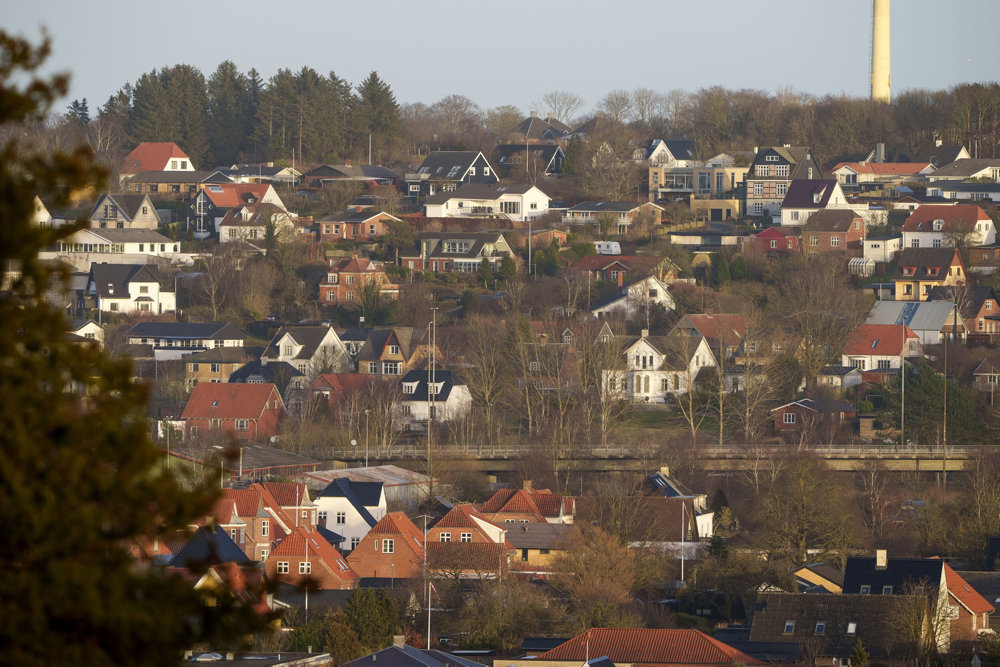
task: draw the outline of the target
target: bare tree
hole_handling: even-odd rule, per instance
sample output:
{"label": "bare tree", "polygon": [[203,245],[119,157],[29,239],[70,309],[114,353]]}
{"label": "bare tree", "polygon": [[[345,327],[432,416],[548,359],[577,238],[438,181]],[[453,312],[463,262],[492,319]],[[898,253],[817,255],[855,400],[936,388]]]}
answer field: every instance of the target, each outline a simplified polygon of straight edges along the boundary
{"label": "bare tree", "polygon": [[871,459],[856,473],[859,489],[857,502],[861,512],[863,522],[875,546],[884,547],[896,525],[892,510],[895,506],[894,495],[891,491],[891,482],[890,473],[880,459]]}
{"label": "bare tree", "polygon": [[546,93],[542,98],[541,103],[544,108],[544,113],[548,114],[564,123],[568,124],[572,122],[574,117],[582,107],[584,102],[583,98],[571,92],[561,90],[557,90]]}
{"label": "bare tree", "polygon": [[597,413],[599,420],[600,445],[607,449],[610,436],[620,425],[628,410],[626,387],[626,361],[624,351],[624,337],[615,336],[607,340],[598,339],[599,329],[595,324],[585,328],[577,337],[577,348],[580,360],[581,383],[591,414]]}
{"label": "bare tree", "polygon": [[463,372],[463,376],[475,402],[483,411],[486,440],[491,445],[495,443],[499,435],[499,420],[498,409],[504,395],[509,391],[511,379],[508,372],[508,349],[506,345],[504,327],[495,319],[483,316],[473,316],[466,320],[466,359],[469,365]]}
{"label": "bare tree", "polygon": [[597,109],[608,118],[618,123],[626,123],[632,120],[635,114],[634,100],[632,95],[628,90],[618,89],[610,92],[603,97],[597,104]]}

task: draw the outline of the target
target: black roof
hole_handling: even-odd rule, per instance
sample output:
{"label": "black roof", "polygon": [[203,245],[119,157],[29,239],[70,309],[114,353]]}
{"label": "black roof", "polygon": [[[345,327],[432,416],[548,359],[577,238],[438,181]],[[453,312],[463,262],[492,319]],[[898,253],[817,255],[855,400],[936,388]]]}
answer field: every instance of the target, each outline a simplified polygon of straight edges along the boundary
{"label": "black roof", "polygon": [[167,567],[179,567],[183,568],[204,567],[225,563],[250,564],[250,560],[243,551],[232,539],[226,530],[218,526],[212,527],[203,526],[198,528],[183,546],[175,552],[167,563]]}
{"label": "black roof", "polygon": [[382,488],[382,482],[358,482],[345,478],[336,478],[315,496],[318,497],[342,497],[348,500],[370,527],[374,527],[377,521],[365,507],[373,507],[379,505]]}
{"label": "black roof", "polygon": [[938,559],[902,558],[887,558],[887,566],[883,569],[876,568],[876,559],[872,557],[854,557],[848,558],[844,574],[843,594],[860,594],[862,586],[868,586],[871,594],[881,594],[886,587],[891,586],[893,594],[900,594],[920,586],[926,587],[942,585],[943,579],[943,561]]}
{"label": "black roof", "polygon": [[278,384],[277,379],[290,379],[304,376],[304,374],[289,363],[272,361],[264,365],[258,360],[251,360],[231,374],[228,381],[232,383],[245,383],[253,381]]}
{"label": "black roof", "polygon": [[[404,395],[403,400],[411,402],[427,401],[429,397],[428,392],[429,370],[411,370],[401,379],[403,385],[414,382],[418,383],[414,392]],[[446,370],[436,370],[434,374],[434,382],[442,385],[439,391],[435,396],[435,401],[447,401],[453,386],[465,384],[454,372]]]}
{"label": "black roof", "polygon": [[230,340],[235,339],[244,340],[245,334],[229,324],[225,323],[179,322],[167,322],[145,321],[135,324],[127,333],[127,337],[154,338],[196,339]]}
{"label": "black roof", "polygon": [[93,281],[98,297],[103,298],[129,298],[128,284],[133,283],[156,283],[162,285],[162,278],[153,265],[110,264],[104,263],[95,263],[91,265],[91,271],[87,282]]}

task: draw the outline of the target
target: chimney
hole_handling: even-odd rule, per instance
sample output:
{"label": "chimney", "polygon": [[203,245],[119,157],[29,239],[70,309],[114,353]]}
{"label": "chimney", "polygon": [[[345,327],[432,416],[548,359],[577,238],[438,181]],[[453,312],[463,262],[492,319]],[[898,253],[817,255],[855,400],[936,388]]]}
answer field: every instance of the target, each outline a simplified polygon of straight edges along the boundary
{"label": "chimney", "polygon": [[535,110],[531,110],[530,113],[530,117],[533,118],[537,117],[537,111]]}
{"label": "chimney", "polygon": [[668,465],[663,465],[661,466],[660,467],[660,474],[664,476],[664,477],[668,477],[670,474],[670,470]]}
{"label": "chimney", "polygon": [[393,647],[401,647],[405,646],[405,635],[393,635]]}
{"label": "chimney", "polygon": [[345,160],[345,166],[352,166],[352,163],[350,159],[346,159],[348,160]]}
{"label": "chimney", "polygon": [[642,329],[641,332],[641,338],[648,338],[649,334],[649,330],[647,329]]}
{"label": "chimney", "polygon": [[533,489],[533,481],[529,479],[527,479],[523,481],[523,489],[525,490],[529,490],[529,491]]}
{"label": "chimney", "polygon": [[876,561],[875,568],[878,570],[885,570],[887,567],[887,551],[884,549],[877,549],[876,552]]}
{"label": "chimney", "polygon": [[885,162],[885,144],[881,142],[876,144],[876,151],[875,162],[881,163]]}
{"label": "chimney", "polygon": [[753,148],[753,152],[755,155],[758,154],[759,148],[758,146],[754,146]]}
{"label": "chimney", "polygon": [[934,143],[935,147],[939,147],[942,145],[943,141],[940,137],[936,137]]}

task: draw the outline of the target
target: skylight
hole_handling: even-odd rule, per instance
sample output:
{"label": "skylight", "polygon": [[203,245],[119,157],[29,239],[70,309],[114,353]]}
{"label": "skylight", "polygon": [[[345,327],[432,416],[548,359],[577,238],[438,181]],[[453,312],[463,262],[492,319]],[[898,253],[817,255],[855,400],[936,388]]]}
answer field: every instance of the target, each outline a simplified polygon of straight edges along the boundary
{"label": "skylight", "polygon": [[871,346],[873,348],[871,349],[875,349],[878,346],[879,342],[880,339],[874,339]]}

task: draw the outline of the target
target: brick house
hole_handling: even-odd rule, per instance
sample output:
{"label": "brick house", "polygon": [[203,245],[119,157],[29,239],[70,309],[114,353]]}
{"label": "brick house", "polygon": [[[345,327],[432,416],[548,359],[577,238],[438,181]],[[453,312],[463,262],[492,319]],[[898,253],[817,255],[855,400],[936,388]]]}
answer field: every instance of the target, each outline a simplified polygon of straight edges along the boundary
{"label": "brick house", "polygon": [[783,229],[779,227],[769,227],[753,236],[752,246],[765,255],[773,255],[782,253],[797,252],[799,249],[799,239],[797,235],[793,234],[791,229]]}
{"label": "brick house", "polygon": [[782,203],[793,179],[815,179],[822,178],[822,172],[809,147],[776,146],[757,150],[745,178],[745,201],[744,210],[747,215],[776,217],[781,213]]}
{"label": "brick house", "polygon": [[978,205],[941,205],[925,204],[916,208],[907,219],[902,228],[904,248],[934,248],[960,245],[967,246],[992,245],[996,240],[996,229],[992,218]]}
{"label": "brick house", "polygon": [[379,239],[388,231],[388,222],[400,222],[399,218],[383,212],[363,211],[347,211],[323,218],[318,222],[319,230],[319,240],[325,242],[334,242],[343,240],[358,241],[371,241]]}
{"label": "brick house", "polygon": [[184,358],[187,384],[191,387],[200,382],[208,382],[221,383],[228,382],[231,375],[251,360],[244,347],[220,347],[195,353]]}
{"label": "brick house", "polygon": [[265,562],[265,569],[268,579],[300,586],[308,585],[315,590],[352,590],[358,587],[359,576],[352,569],[345,558],[337,550],[317,529],[311,526],[296,526],[288,534],[275,544],[271,553]]}
{"label": "brick house", "polygon": [[857,417],[857,412],[856,408],[840,401],[828,400],[817,400],[806,398],[774,408],[771,412],[774,419],[774,428],[776,432],[798,432],[817,427],[827,429],[838,430],[849,427]]}
{"label": "brick house", "polygon": [[188,438],[220,436],[224,433],[230,433],[240,440],[256,440],[277,436],[278,427],[285,415],[284,401],[274,384],[244,384],[200,382],[195,385],[181,416]]}
{"label": "brick house", "polygon": [[331,259],[329,269],[319,285],[319,301],[322,306],[335,306],[361,302],[361,291],[364,286],[374,283],[380,285],[380,293],[384,298],[394,299],[398,298],[400,287],[392,282],[385,272],[382,263],[355,256],[350,258]]}
{"label": "brick house", "polygon": [[478,272],[484,257],[489,262],[494,271],[498,271],[504,256],[513,256],[513,250],[501,232],[465,233],[461,232],[426,232],[416,236],[416,248],[399,252],[398,261],[400,265],[416,271],[453,272]]}
{"label": "brick house", "polygon": [[403,512],[389,512],[369,531],[348,557],[348,563],[359,577],[408,579],[422,576],[424,561],[424,535]]}
{"label": "brick house", "polygon": [[575,511],[575,501],[573,497],[555,493],[547,489],[534,490],[527,481],[523,489],[499,489],[480,506],[479,511],[484,518],[497,524],[526,523],[573,524]]}
{"label": "brick house", "polygon": [[851,209],[825,209],[812,214],[807,221],[803,229],[802,238],[803,242],[802,249],[807,254],[850,251],[858,254],[866,237],[867,226],[863,218]]}
{"label": "brick house", "polygon": [[[289,528],[288,519],[269,492],[258,483],[244,489],[229,488],[223,489],[221,500],[216,505],[216,519],[219,524],[227,527],[230,535],[252,561],[264,561],[270,553],[274,542],[284,536]],[[231,515],[233,511],[243,529],[239,529]]]}

